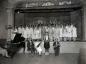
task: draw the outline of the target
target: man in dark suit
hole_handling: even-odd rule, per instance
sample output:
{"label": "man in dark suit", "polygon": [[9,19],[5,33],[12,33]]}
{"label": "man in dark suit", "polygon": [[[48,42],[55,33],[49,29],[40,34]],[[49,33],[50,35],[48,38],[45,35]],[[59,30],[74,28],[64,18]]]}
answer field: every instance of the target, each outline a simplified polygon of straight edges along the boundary
{"label": "man in dark suit", "polygon": [[55,39],[53,42],[53,44],[55,56],[58,56],[59,55],[60,45],[59,41]]}
{"label": "man in dark suit", "polygon": [[49,51],[50,45],[49,40],[45,40],[44,42],[45,54],[48,53],[49,53]]}

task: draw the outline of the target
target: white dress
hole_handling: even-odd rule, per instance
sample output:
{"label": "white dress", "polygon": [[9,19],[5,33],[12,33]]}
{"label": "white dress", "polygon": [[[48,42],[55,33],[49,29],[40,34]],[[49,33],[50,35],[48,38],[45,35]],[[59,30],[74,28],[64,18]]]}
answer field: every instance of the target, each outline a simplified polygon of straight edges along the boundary
{"label": "white dress", "polygon": [[24,28],[22,26],[21,30],[22,28],[21,32],[23,36],[24,34]]}
{"label": "white dress", "polygon": [[15,29],[13,31],[12,29],[11,39],[13,40],[15,36],[18,31],[19,30]]}
{"label": "white dress", "polygon": [[26,38],[27,38],[27,29],[24,29],[24,32],[23,37]]}
{"label": "white dress", "polygon": [[30,38],[32,38],[33,40],[34,36],[33,38],[34,33],[33,28],[28,29],[30,30],[29,34],[30,32]]}
{"label": "white dress", "polygon": [[72,37],[72,28],[69,26],[67,29],[67,33],[68,37]]}
{"label": "white dress", "polygon": [[61,27],[60,30],[60,37],[63,37],[63,31],[62,33],[63,29]]}
{"label": "white dress", "polygon": [[34,41],[35,47],[36,49],[39,54],[42,52],[41,43],[39,47],[36,46],[41,42],[37,41],[35,43]]}
{"label": "white dress", "polygon": [[67,32],[66,28],[63,28],[63,37],[67,37]]}
{"label": "white dress", "polygon": [[69,34],[70,36],[68,29],[69,31],[69,26],[64,27],[66,28],[66,34],[65,32],[66,35],[64,36],[69,37]]}
{"label": "white dress", "polygon": [[31,29],[27,28],[27,38],[30,38],[30,30]]}
{"label": "white dress", "polygon": [[73,37],[77,37],[77,28],[75,27],[73,27]]}

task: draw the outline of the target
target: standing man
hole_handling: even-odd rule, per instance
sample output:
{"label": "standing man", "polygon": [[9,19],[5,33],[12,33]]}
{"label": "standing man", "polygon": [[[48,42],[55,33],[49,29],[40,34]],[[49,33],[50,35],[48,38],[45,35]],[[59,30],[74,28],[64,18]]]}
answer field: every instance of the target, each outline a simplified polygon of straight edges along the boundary
{"label": "standing man", "polygon": [[44,42],[45,54],[45,55],[49,55],[49,51],[50,45],[49,40],[45,40]]}
{"label": "standing man", "polygon": [[55,39],[53,44],[55,55],[56,56],[60,55],[59,54],[60,46],[60,42],[59,44],[58,40]]}

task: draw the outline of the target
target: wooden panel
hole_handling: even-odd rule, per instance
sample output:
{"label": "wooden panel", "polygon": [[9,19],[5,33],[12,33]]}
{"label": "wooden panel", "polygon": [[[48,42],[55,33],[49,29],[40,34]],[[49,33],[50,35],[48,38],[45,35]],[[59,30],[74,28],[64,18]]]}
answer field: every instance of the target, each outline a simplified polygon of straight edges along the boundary
{"label": "wooden panel", "polygon": [[38,20],[44,21],[43,22],[43,24],[51,24],[51,22],[55,24],[59,24],[58,23],[62,24],[66,23],[64,24],[69,23],[70,19],[70,16],[69,15],[71,14],[62,12],[60,13],[25,13],[25,22],[26,24],[30,24],[35,23],[33,24],[38,24]]}
{"label": "wooden panel", "polygon": [[22,13],[16,13],[15,16],[15,23],[14,21],[15,26],[18,26],[26,24],[24,22],[24,14]]}

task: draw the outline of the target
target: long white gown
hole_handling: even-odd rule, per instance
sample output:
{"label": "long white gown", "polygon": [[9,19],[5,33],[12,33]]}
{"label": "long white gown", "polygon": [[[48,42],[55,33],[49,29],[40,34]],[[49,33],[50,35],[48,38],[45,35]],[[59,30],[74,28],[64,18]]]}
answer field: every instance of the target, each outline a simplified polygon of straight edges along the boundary
{"label": "long white gown", "polygon": [[77,28],[75,27],[73,27],[73,37],[77,37]]}
{"label": "long white gown", "polygon": [[41,43],[39,47],[36,46],[41,42],[37,41],[35,43],[34,41],[35,47],[36,49],[40,56],[42,52]]}

